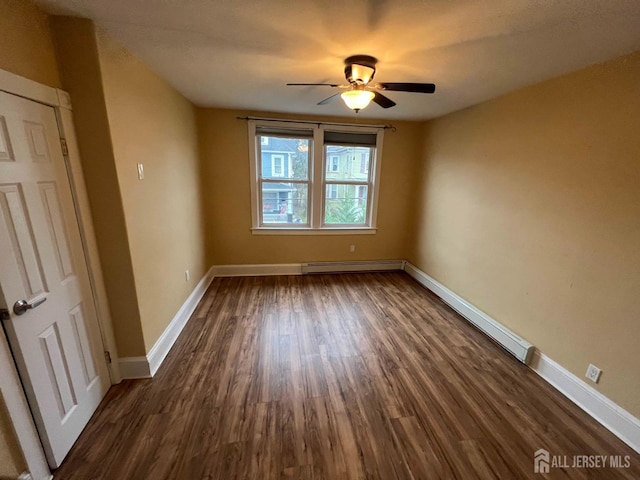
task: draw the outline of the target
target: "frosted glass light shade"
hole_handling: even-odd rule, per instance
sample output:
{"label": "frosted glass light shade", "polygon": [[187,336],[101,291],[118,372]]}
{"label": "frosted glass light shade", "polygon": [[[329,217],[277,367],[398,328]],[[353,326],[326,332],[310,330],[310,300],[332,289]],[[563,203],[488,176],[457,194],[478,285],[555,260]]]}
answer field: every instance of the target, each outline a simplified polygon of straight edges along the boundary
{"label": "frosted glass light shade", "polygon": [[365,90],[352,90],[341,93],[341,97],[347,106],[352,109],[356,111],[356,112],[368,106],[371,101],[375,96],[374,92],[369,91]]}

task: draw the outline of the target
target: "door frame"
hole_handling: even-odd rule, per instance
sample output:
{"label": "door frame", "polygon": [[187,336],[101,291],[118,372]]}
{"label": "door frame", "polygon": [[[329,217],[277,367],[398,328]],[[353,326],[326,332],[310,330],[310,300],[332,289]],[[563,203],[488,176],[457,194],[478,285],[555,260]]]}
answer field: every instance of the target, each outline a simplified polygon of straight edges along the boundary
{"label": "door frame", "polygon": [[[63,90],[44,85],[4,70],[0,69],[0,91],[16,95],[54,108],[56,116],[61,142],[66,143],[67,151],[63,153],[83,249],[83,253],[86,260],[92,295],[104,350],[109,353],[111,361],[108,365],[111,384],[118,384],[121,380],[117,350],[95,235],[86,186],[84,180],[73,120],[71,99],[68,93]],[[0,376],[0,388],[19,444],[23,452],[29,472],[34,480],[42,480],[52,478],[37,432],[4,330],[0,327],[0,369],[8,374]]]}

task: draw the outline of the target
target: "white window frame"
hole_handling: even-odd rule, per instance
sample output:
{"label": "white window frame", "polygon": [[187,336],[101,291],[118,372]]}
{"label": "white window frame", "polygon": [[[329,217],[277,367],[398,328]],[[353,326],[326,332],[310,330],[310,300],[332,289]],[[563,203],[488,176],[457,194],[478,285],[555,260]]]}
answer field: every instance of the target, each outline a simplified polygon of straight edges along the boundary
{"label": "white window frame", "polygon": [[[251,198],[251,209],[252,233],[258,235],[346,235],[375,234],[377,230],[377,220],[380,177],[382,158],[384,128],[308,123],[268,121],[250,119],[248,125]],[[256,132],[258,127],[273,128],[284,130],[291,129],[293,138],[296,130],[305,130],[313,132],[309,158],[308,203],[308,224],[261,224],[261,197],[260,144],[257,140]],[[369,206],[365,225],[324,224],[324,217],[326,189],[325,174],[327,170],[324,140],[324,130],[357,133],[376,134],[376,142],[375,149],[369,160],[369,185],[367,202]],[[336,183],[351,183],[348,181],[336,181]]]}
{"label": "white window frame", "polygon": [[[281,154],[271,154],[271,172],[273,178],[280,178],[284,177],[285,169],[285,156]],[[278,161],[281,170],[280,174],[276,174],[275,169],[276,160]]]}

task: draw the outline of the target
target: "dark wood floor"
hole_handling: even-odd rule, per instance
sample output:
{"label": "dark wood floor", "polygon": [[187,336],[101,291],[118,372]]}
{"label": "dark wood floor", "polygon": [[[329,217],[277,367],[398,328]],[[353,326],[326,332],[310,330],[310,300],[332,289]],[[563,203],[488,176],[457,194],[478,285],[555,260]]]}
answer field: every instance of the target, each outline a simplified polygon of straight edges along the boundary
{"label": "dark wood floor", "polygon": [[[640,457],[556,391],[403,273],[227,278],[217,278],[154,379],[122,382],[110,391],[61,468],[55,472],[55,479],[226,479],[477,479],[573,478],[580,479],[640,479]],[[549,475],[533,474],[533,453],[541,447],[557,455],[630,455],[630,469],[552,470]]]}

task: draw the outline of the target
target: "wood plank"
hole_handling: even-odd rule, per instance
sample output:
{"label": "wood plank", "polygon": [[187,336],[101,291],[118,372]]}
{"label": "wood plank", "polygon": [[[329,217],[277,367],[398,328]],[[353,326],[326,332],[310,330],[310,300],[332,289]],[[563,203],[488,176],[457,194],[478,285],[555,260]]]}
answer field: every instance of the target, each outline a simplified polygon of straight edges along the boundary
{"label": "wood plank", "polygon": [[[125,381],[111,389],[62,466],[55,473],[55,479],[178,479],[420,480],[436,478],[495,479],[515,478],[640,479],[640,456],[427,291],[403,273],[370,273],[366,274],[215,278],[154,380]],[[533,452],[542,447],[557,455],[629,455],[631,466],[626,469],[558,469],[543,477],[533,473]]]}

